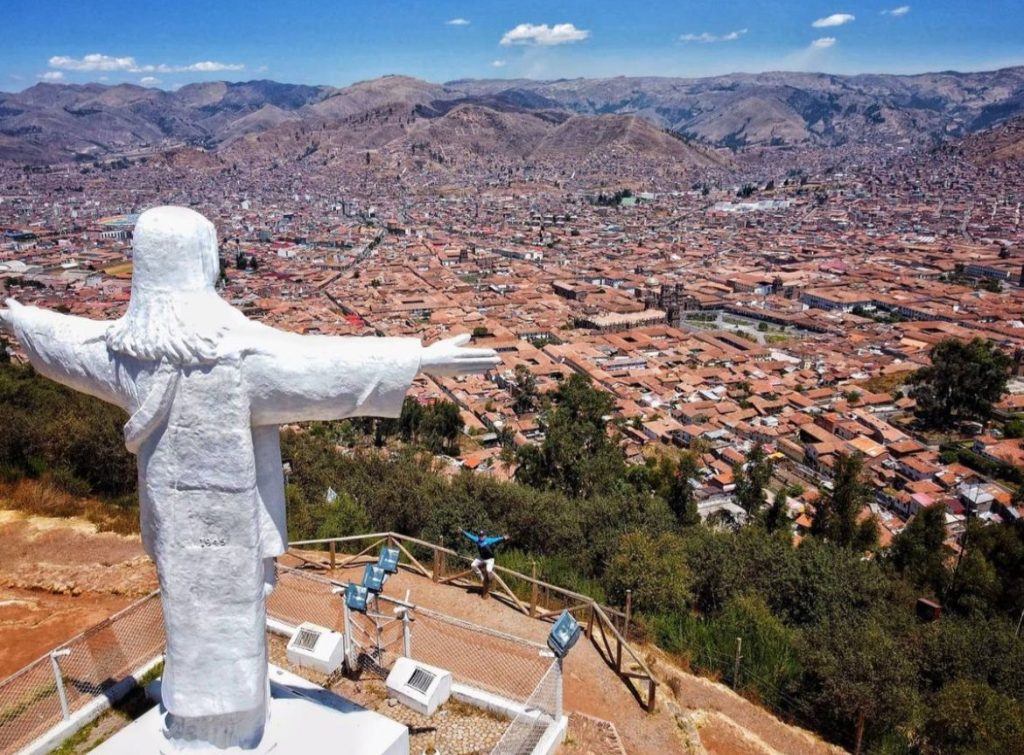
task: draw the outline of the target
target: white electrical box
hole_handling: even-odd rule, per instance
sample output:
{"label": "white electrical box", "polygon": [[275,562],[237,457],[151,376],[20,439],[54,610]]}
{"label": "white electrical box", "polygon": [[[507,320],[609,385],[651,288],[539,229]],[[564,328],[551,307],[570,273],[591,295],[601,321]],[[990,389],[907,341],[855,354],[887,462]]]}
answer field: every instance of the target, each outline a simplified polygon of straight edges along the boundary
{"label": "white electrical box", "polygon": [[405,657],[400,657],[396,661],[387,678],[386,685],[389,692],[403,704],[420,713],[429,716],[448,700],[451,694],[452,678],[450,672],[420,663]]}
{"label": "white electrical box", "polygon": [[305,668],[309,668],[324,674],[331,674],[342,665],[344,654],[344,636],[327,628],[306,622],[300,625],[287,645],[287,659],[290,664]]}

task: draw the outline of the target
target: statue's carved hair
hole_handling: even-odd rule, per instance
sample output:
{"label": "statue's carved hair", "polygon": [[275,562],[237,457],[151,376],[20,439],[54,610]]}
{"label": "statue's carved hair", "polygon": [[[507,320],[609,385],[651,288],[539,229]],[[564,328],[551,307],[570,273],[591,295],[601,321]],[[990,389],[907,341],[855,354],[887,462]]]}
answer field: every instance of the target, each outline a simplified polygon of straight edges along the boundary
{"label": "statue's carved hair", "polygon": [[224,301],[213,290],[183,292],[149,292],[143,296],[133,296],[125,315],[110,326],[106,336],[108,346],[112,351],[139,359],[156,361],[165,360],[180,366],[194,366],[212,362],[225,355],[224,339],[234,325],[244,321],[244,316]]}

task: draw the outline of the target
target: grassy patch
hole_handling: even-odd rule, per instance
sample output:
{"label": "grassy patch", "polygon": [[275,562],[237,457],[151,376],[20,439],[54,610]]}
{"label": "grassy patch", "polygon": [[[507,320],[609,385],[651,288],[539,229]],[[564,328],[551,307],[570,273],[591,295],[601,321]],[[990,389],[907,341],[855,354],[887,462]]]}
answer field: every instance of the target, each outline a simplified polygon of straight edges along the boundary
{"label": "grassy patch", "polygon": [[95,524],[100,532],[110,531],[122,534],[133,534],[139,532],[138,510],[133,500],[105,501],[94,498],[74,496],[61,490],[44,476],[39,479],[23,479],[8,483],[0,482],[0,509],[11,509],[37,516],[62,518],[73,517],[82,517]]}

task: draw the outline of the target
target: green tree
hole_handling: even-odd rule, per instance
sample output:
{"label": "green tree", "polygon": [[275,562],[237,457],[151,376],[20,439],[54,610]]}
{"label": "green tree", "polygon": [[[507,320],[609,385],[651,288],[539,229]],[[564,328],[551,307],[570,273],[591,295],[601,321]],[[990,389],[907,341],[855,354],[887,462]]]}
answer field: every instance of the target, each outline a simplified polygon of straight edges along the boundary
{"label": "green tree", "polygon": [[1024,437],[1024,419],[1018,418],[1014,418],[1009,420],[1004,424],[1003,433],[1006,438],[1019,438]]}
{"label": "green tree", "polygon": [[948,337],[940,342],[931,350],[931,365],[919,369],[911,378],[918,417],[926,426],[938,429],[947,429],[967,420],[985,422],[990,418],[994,404],[1000,400],[1006,388],[1011,360],[999,347],[986,340],[975,338],[968,342]]}
{"label": "green tree", "polygon": [[876,615],[866,615],[851,621],[829,622],[817,628],[808,637],[808,646],[805,653],[807,676],[806,686],[807,694],[823,724],[846,733],[855,753],[860,753],[866,735],[869,739],[889,731],[909,717],[917,697],[915,673],[911,645],[888,631]]}
{"label": "green tree", "polygon": [[633,590],[633,606],[637,611],[657,613],[685,608],[689,601],[689,573],[686,567],[682,542],[677,536],[667,533],[652,538],[643,532],[632,532],[623,536],[606,572],[605,587],[609,598],[619,605],[624,605],[626,590]]}
{"label": "green tree", "polygon": [[697,455],[690,450],[680,455],[670,478],[667,489],[664,493],[664,497],[680,526],[689,527],[697,525],[701,522],[693,487],[689,481],[697,476],[699,469]]}
{"label": "green tree", "polygon": [[616,438],[609,435],[608,420],[614,409],[614,399],[610,394],[593,387],[588,377],[575,373],[562,383],[555,397],[556,405],[544,416],[545,436],[543,444],[523,446],[518,455],[517,479],[535,487],[557,489],[574,498],[587,497],[599,491],[621,490],[625,476],[625,460]]}
{"label": "green tree", "polygon": [[878,537],[876,523],[873,517],[858,521],[864,507],[870,499],[871,490],[864,480],[863,454],[857,453],[850,455],[841,453],[836,456],[832,481],[833,488],[818,501],[812,522],[811,533],[841,547],[862,551],[877,546]]}
{"label": "green tree", "polygon": [[944,543],[947,538],[945,522],[945,508],[939,504],[922,509],[895,539],[889,553],[889,557],[897,570],[907,576],[917,585],[929,587],[935,595],[943,595],[948,579],[946,564],[952,550]]}
{"label": "green tree", "polygon": [[1024,642],[1015,636],[1015,623],[1008,622],[1004,617],[964,616],[948,613],[939,621],[920,625],[917,643],[920,649],[919,686],[928,698],[955,681],[965,679],[987,684],[999,693],[1024,701]]}
{"label": "green tree", "polygon": [[425,411],[419,425],[421,438],[424,444],[432,453],[456,456],[459,454],[459,440],[464,427],[460,410],[454,402],[444,400],[436,402],[428,407]]}
{"label": "green tree", "polygon": [[536,410],[539,401],[536,378],[525,365],[520,364],[515,366],[513,382],[510,387],[513,399],[512,406],[513,411],[518,415],[530,413]]}
{"label": "green tree", "polygon": [[402,408],[398,420],[399,432],[404,442],[409,443],[418,437],[419,429],[424,413],[423,408],[415,398],[410,397],[406,397],[403,402]]}
{"label": "green tree", "polygon": [[747,513],[749,518],[754,518],[760,513],[766,502],[765,492],[773,472],[773,462],[767,457],[761,444],[757,442],[746,456],[746,465],[737,465],[734,469],[735,490],[733,494],[737,502]]}
{"label": "green tree", "polygon": [[320,539],[368,533],[371,529],[370,520],[365,507],[355,501],[348,492],[340,492],[332,503],[325,501],[314,514],[314,519],[317,523],[314,537]]}
{"label": "green tree", "polygon": [[1024,738],[1024,709],[1018,701],[997,692],[984,683],[967,680],[958,680],[943,688],[925,710],[925,716],[921,729],[922,746],[920,751],[926,755],[986,755],[990,753],[1006,753],[1019,752]]}
{"label": "green tree", "polygon": [[734,678],[736,664],[725,662],[725,677],[735,689],[754,689],[761,700],[780,703],[784,694],[792,693],[801,669],[799,661],[798,632],[786,627],[759,595],[741,594],[729,602],[714,622],[717,655],[724,660],[733,658],[736,638],[742,638],[742,657],[738,678]]}
{"label": "green tree", "polygon": [[788,494],[786,488],[781,488],[774,495],[771,505],[765,510],[763,518],[764,525],[768,532],[775,532],[781,530],[789,524],[788,504]]}
{"label": "green tree", "polygon": [[963,613],[977,612],[987,614],[1000,613],[1015,620],[1024,608],[1024,523],[1018,522],[1012,525],[987,526],[973,518],[969,523],[962,544],[964,551],[952,578],[948,602]]}

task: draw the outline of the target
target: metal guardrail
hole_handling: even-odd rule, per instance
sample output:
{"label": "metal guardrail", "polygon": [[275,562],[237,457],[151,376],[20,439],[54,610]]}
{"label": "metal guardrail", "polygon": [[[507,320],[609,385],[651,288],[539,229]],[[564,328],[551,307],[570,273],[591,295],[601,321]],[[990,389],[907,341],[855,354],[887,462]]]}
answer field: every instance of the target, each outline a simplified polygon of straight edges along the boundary
{"label": "metal guardrail", "polygon": [[[601,657],[615,672],[642,706],[650,712],[655,708],[657,681],[646,662],[628,640],[632,626],[631,596],[627,595],[627,608],[625,612],[602,605],[590,597],[540,580],[535,575],[528,575],[496,565],[494,576],[497,586],[492,595],[522,613],[538,620],[553,621],[564,610],[571,612],[585,627],[586,633]],[[439,544],[394,532],[380,532],[360,535],[289,542],[289,554],[315,568],[332,570],[350,566],[361,559],[376,560],[376,550],[382,545],[399,548],[408,560],[403,566],[439,584],[470,584],[464,580],[472,571],[467,568],[450,570],[449,560],[465,568],[472,560],[452,549]],[[328,560],[326,564],[292,552],[293,548],[327,546]],[[433,555],[429,569],[413,555],[407,545],[427,550]],[[338,550],[338,545],[371,541],[370,545],[351,555]],[[508,581],[522,583],[529,591],[529,598],[521,597],[508,585]]]}

